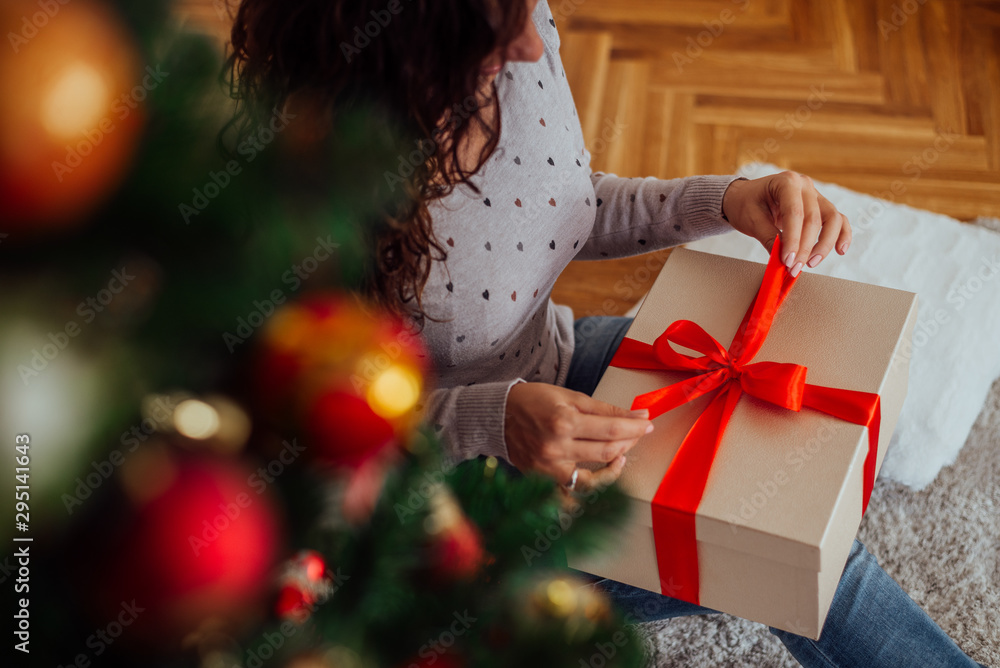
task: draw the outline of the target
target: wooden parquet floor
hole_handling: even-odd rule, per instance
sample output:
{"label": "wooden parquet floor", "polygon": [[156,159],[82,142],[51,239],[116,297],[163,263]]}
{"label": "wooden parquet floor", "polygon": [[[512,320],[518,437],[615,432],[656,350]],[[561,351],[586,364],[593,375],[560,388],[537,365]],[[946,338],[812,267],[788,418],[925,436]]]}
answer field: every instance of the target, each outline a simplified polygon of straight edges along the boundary
{"label": "wooden parquet floor", "polygon": [[[596,169],[627,176],[679,177],[697,174],[729,174],[747,162],[766,161],[865,193],[967,220],[982,216],[1000,217],[1000,1],[946,0],[550,0],[562,37],[562,55]],[[667,253],[623,260],[572,263],[558,282],[554,298],[573,307],[577,316],[622,314],[648,287]],[[624,126],[618,138],[607,140],[609,123]]]}
{"label": "wooden parquet floor", "polygon": [[[1000,217],[1000,0],[548,0],[562,35],[562,55],[596,169],[628,176],[683,177],[691,174],[731,174],[743,164],[759,159],[873,195],[967,220],[980,216]],[[555,288],[554,299],[573,307],[577,315],[620,315],[647,290],[667,254],[663,252],[630,259],[571,264]],[[222,0],[180,0],[179,13],[225,39],[228,26]]]}

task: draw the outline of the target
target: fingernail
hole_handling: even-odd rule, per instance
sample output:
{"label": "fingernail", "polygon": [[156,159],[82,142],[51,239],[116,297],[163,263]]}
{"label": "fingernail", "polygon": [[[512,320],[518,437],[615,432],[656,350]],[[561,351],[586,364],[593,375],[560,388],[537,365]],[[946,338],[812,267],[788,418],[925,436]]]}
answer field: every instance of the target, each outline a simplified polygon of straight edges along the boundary
{"label": "fingernail", "polygon": [[850,242],[845,242],[845,243],[841,245],[840,250],[841,254],[845,254],[850,246]]}
{"label": "fingernail", "polygon": [[786,256],[784,261],[787,268],[791,269],[793,266],[795,258],[795,252],[789,252]]}
{"label": "fingernail", "polygon": [[653,424],[649,424],[646,429],[645,432],[646,435],[654,430],[654,428]]}
{"label": "fingernail", "polygon": [[626,457],[624,456],[620,456],[618,460],[617,467],[618,468],[623,468],[626,462]]}
{"label": "fingernail", "polygon": [[793,278],[798,276],[804,265],[800,262],[795,264],[790,273]]}
{"label": "fingernail", "polygon": [[817,266],[822,259],[822,254],[814,254],[809,260],[807,264],[811,268]]}
{"label": "fingernail", "polygon": [[649,415],[649,409],[638,409],[636,410],[632,410],[631,413],[632,416],[648,419]]}

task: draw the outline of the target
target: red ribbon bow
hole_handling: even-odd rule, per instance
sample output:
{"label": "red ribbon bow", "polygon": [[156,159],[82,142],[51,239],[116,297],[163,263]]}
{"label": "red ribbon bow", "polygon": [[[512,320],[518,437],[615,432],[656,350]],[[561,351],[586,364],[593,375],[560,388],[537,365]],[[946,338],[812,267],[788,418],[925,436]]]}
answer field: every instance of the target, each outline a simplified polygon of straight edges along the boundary
{"label": "red ribbon bow", "polygon": [[[806,367],[796,364],[752,361],[766,339],[777,311],[796,281],[780,262],[780,237],[775,241],[759,292],[748,309],[728,351],[698,325],[686,320],[675,321],[651,345],[625,337],[609,365],[616,367],[653,370],[692,371],[696,375],[672,385],[635,397],[631,409],[648,408],[651,418],[712,392],[716,394],[690,429],[665,474],[652,501],[652,519],[662,593],[694,603],[699,603],[699,577],[695,519],[720,442],[737,402],[744,392],[795,412],[806,406],[868,428],[869,446],[864,468],[862,514],[867,507],[875,479],[880,421],[880,398],[878,394],[806,384]],[[675,351],[673,343],[703,354],[695,357]]]}

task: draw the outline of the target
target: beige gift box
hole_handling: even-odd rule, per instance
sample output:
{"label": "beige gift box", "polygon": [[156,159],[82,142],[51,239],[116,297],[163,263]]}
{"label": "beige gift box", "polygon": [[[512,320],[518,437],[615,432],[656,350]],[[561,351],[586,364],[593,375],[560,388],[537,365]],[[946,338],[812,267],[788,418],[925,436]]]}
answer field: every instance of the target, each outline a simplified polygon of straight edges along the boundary
{"label": "beige gift box", "polygon": [[[868,429],[807,408],[795,413],[743,393],[722,440],[696,515],[700,605],[818,639],[862,517],[863,466],[868,450]],[[877,466],[880,467],[907,391],[911,335],[917,316],[916,294],[808,273],[801,276],[777,314],[764,345],[753,361],[791,362],[808,367],[807,382],[815,385],[879,393],[882,413]],[[697,323],[728,348],[764,274],[765,265],[678,248],[670,255],[626,336],[650,344],[674,321],[684,319]],[[712,397],[702,397],[655,418],[655,429],[630,451],[620,484],[633,503],[630,521],[612,550],[596,559],[570,558],[571,567],[660,593],[661,589],[652,529],[651,501],[683,438]],[[608,368],[593,397],[629,409],[635,396],[691,377],[691,373]]]}

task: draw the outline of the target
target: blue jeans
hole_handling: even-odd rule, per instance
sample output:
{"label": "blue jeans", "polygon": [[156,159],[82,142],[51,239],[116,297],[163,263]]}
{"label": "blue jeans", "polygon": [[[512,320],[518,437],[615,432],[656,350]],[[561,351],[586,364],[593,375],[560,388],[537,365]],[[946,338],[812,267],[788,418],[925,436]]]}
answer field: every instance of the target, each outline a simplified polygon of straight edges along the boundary
{"label": "blue jeans", "polygon": [[[808,667],[897,668],[957,668],[978,666],[928,616],[879,565],[862,544],[855,540],[819,642],[789,632],[771,628],[801,665]],[[567,387],[591,395],[631,322],[629,317],[588,317],[577,320],[574,327],[576,345],[567,380]],[[596,579],[592,586],[602,590],[614,601],[630,623],[651,621],[696,614],[716,613],[712,610],[608,579]]]}

